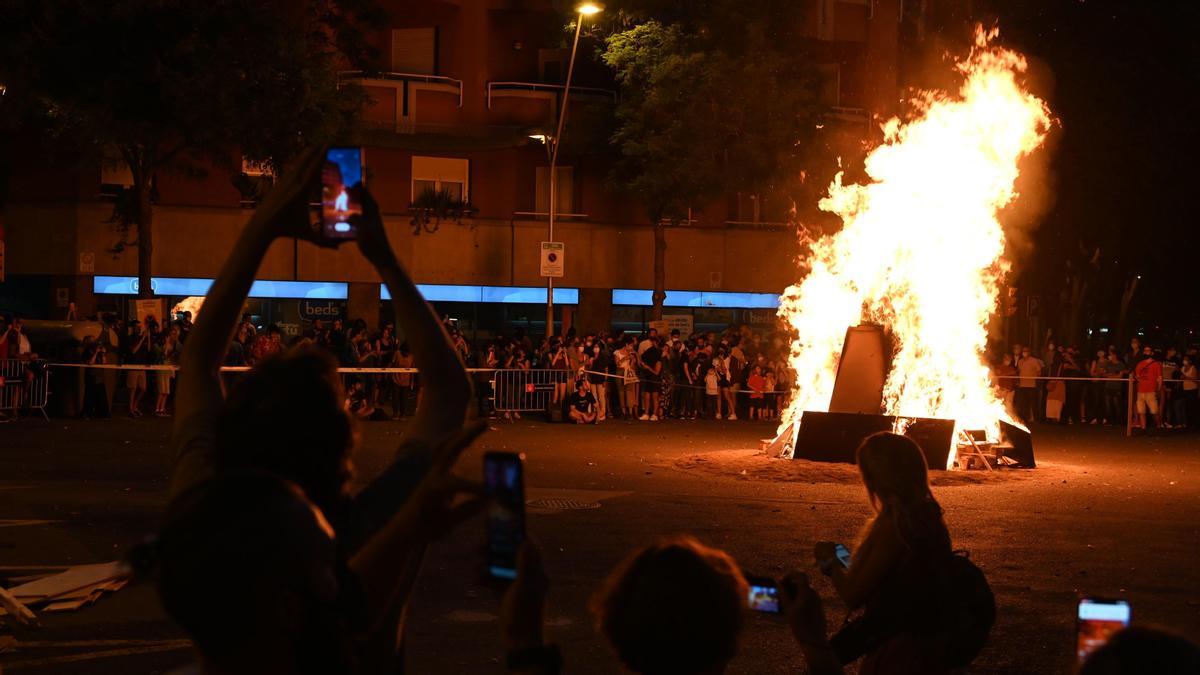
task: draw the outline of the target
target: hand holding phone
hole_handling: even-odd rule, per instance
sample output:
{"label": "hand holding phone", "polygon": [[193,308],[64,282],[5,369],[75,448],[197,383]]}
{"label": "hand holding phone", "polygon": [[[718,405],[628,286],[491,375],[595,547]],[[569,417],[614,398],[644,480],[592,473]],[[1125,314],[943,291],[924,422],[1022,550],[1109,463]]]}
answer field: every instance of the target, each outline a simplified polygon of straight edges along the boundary
{"label": "hand holding phone", "polygon": [[1130,624],[1131,608],[1128,601],[1093,598],[1082,598],[1078,604],[1077,621],[1077,655],[1079,663],[1083,663],[1091,653],[1106,643],[1117,632]]}
{"label": "hand holding phone", "polygon": [[752,576],[747,575],[746,579],[749,585],[748,604],[750,609],[759,612],[774,614],[778,614],[782,612],[779,584],[773,578]]}
{"label": "hand holding phone", "polygon": [[851,561],[851,554],[847,547],[840,543],[835,545],[835,556],[838,563],[845,569],[849,568]]}
{"label": "hand holding phone", "polygon": [[851,556],[848,548],[839,543],[820,541],[814,547],[814,558],[821,572],[827,576],[832,574],[835,566],[840,566],[843,570],[848,569],[851,561]]}
{"label": "hand holding phone", "polygon": [[497,452],[487,452],[484,457],[484,479],[485,493],[491,499],[487,509],[487,563],[489,575],[496,579],[512,580],[517,577],[518,552],[525,537],[525,505],[523,472],[524,454]]}

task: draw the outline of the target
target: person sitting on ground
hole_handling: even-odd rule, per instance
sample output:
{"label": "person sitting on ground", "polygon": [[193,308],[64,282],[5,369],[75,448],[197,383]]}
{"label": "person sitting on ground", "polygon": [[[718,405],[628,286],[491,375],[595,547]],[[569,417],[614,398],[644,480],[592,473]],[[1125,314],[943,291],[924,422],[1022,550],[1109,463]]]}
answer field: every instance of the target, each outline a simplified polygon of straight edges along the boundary
{"label": "person sitting on ground", "polygon": [[[377,205],[366,191],[362,191],[363,213],[356,220],[359,248],[388,286],[398,325],[405,334],[419,372],[438,374],[423,381],[425,389],[392,464],[356,495],[349,495],[355,434],[333,360],[327,351],[311,349],[276,355],[257,365],[231,388],[228,399],[223,398],[219,369],[257,270],[274,239],[285,237],[312,238],[307,193],[321,164],[324,151],[315,148],[305,153],[274,187],[251,218],[208,293],[203,311],[181,355],[174,431],[171,494],[176,496],[202,481],[225,471],[253,468],[271,472],[296,483],[333,524],[342,557],[349,557],[395,514],[440,455],[446,438],[461,431],[471,396],[471,382],[438,317],[396,259],[386,237]],[[393,630],[380,638],[396,645],[407,591],[389,594]],[[412,585],[422,553],[417,549],[405,568],[392,570]],[[336,347],[337,329],[330,342]]]}
{"label": "person sitting on ground", "polygon": [[[848,567],[839,564],[834,542],[817,542],[813,554],[823,573],[830,576],[839,596],[851,611],[866,607],[863,619],[852,631],[849,626],[832,639],[841,663],[848,664],[865,654],[861,673],[913,672],[928,673],[944,672],[946,631],[941,600],[953,556],[950,537],[940,506],[930,490],[925,459],[920,447],[912,439],[892,433],[877,433],[865,439],[856,452],[856,459],[867,495],[876,515],[866,528]],[[900,670],[902,664],[911,668]]]}
{"label": "person sitting on ground", "polygon": [[587,380],[582,377],[576,380],[574,392],[567,397],[564,404],[570,419],[578,424],[591,424],[597,422],[597,404],[595,396],[588,389]]}

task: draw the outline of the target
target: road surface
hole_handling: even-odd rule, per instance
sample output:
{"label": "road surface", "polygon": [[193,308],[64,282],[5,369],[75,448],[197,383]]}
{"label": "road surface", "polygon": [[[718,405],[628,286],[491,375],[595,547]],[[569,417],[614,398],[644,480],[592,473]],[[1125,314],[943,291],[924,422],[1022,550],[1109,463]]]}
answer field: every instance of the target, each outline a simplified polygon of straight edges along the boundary
{"label": "road surface", "polygon": [[[552,583],[549,636],[563,647],[568,673],[614,673],[620,669],[593,627],[586,603],[601,579],[630,549],[663,534],[689,533],[734,555],[747,572],[778,577],[794,566],[812,570],[811,543],[823,538],[852,544],[871,512],[852,467],[780,460],[757,453],[759,439],[772,435],[770,424],[747,422],[609,422],[592,428],[524,421],[500,422],[460,461],[459,472],[476,476],[483,449],[519,450],[527,453],[528,498],[544,505],[530,510],[529,529],[542,543]],[[1036,428],[1037,471],[940,473],[934,487],[957,547],[967,549],[989,577],[999,603],[999,622],[972,673],[1068,672],[1073,659],[1074,605],[1078,594],[1129,597],[1137,622],[1167,625],[1200,640],[1200,436],[1186,435],[1126,439],[1118,429],[1089,427]],[[143,418],[96,421],[25,420],[0,426],[0,564],[7,566],[105,562],[114,558],[153,529],[165,499],[170,421]],[[151,587],[132,585],[78,612],[43,615],[44,629],[16,631],[20,649],[0,655],[0,669],[7,673],[163,673],[190,660],[184,637],[161,613]],[[411,673],[503,673],[494,594],[479,580],[482,521],[472,521],[430,550],[411,608],[408,657]],[[781,620],[754,615],[730,673],[800,673],[798,654]],[[361,479],[381,470],[403,430],[402,423],[366,423],[356,461]],[[824,579],[818,581],[832,627],[845,613]]]}

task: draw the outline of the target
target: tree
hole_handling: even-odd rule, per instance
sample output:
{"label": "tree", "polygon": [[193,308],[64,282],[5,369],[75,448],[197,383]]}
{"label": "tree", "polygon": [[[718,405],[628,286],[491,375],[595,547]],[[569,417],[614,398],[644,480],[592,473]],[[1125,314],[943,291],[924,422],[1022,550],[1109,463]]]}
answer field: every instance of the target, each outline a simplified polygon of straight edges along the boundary
{"label": "tree", "polygon": [[376,10],[365,0],[307,0],[296,4],[267,0],[109,0],[9,0],[3,3],[4,22],[0,26],[0,81],[8,86],[7,96],[32,123],[42,123],[52,136],[78,144],[90,159],[116,155],[129,167],[133,184],[117,200],[114,217],[137,233],[139,296],[152,296],[153,198],[156,175],[168,170],[196,176],[211,167],[229,167],[237,175],[241,156],[270,165],[284,162],[303,146],[334,139],[348,127],[364,99],[360,89],[337,88],[336,67],[340,60],[361,61],[369,54],[356,23],[374,17]]}
{"label": "tree", "polygon": [[741,190],[760,192],[798,186],[798,174],[816,126],[818,78],[812,61],[801,46],[802,3],[778,0],[750,3],[734,0],[681,3],[646,0],[626,2],[619,13],[619,28],[607,38],[602,60],[613,69],[623,94],[616,112],[617,128],[611,140],[619,153],[611,177],[613,184],[641,200],[655,229],[653,317],[660,318],[665,294],[666,226],[677,226],[692,209],[701,209],[727,194]]}

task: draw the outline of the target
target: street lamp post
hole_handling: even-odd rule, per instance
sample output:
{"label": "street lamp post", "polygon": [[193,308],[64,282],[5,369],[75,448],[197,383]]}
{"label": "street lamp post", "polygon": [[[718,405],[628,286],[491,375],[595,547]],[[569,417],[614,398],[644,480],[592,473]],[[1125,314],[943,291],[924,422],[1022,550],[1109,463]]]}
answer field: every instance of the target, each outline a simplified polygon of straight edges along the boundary
{"label": "street lamp post", "polygon": [[[561,106],[558,112],[557,132],[550,139],[549,194],[548,241],[554,242],[554,228],[557,205],[557,161],[558,151],[564,128],[569,98],[570,87],[582,25],[584,17],[595,15],[604,9],[599,3],[586,2],[575,8],[578,14],[577,25],[570,56],[568,70],[564,86]],[[546,323],[546,338],[552,337],[554,333],[553,289],[553,276],[547,276]]]}

